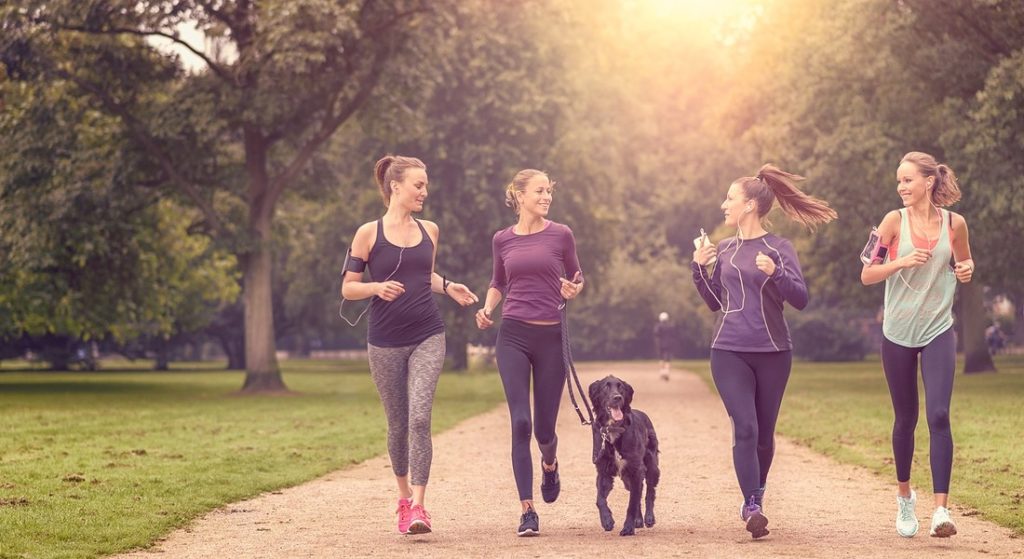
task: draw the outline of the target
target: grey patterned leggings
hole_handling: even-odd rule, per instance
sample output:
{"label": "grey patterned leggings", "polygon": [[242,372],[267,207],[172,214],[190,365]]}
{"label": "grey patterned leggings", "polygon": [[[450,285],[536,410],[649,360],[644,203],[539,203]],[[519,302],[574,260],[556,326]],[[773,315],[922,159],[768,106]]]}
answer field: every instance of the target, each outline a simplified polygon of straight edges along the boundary
{"label": "grey patterned leggings", "polygon": [[411,485],[427,485],[432,457],[431,424],[432,407],[435,391],[445,356],[445,334],[441,332],[428,338],[419,344],[401,347],[378,347],[368,344],[368,356],[371,375],[379,394],[386,414],[388,427],[388,451],[395,476],[405,476],[411,472],[410,481]]}

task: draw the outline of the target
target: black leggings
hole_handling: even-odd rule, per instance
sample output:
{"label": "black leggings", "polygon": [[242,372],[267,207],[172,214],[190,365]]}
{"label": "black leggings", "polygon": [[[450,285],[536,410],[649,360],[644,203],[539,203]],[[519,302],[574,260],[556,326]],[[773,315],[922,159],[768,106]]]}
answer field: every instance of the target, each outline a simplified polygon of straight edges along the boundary
{"label": "black leggings", "polygon": [[733,424],[733,460],[737,477],[745,502],[765,485],[774,455],[774,435],[776,423],[792,364],[792,356],[790,351],[764,353],[731,351],[711,349],[711,366],[714,382]]}
{"label": "black leggings", "polygon": [[883,337],[881,352],[883,369],[887,380],[895,417],[892,435],[892,443],[898,482],[908,482],[910,478],[915,443],[914,436],[919,414],[919,404],[917,374],[918,364],[917,355],[921,355],[921,376],[924,384],[926,413],[930,436],[930,461],[934,493],[948,494],[952,468],[953,448],[949,414],[955,369],[955,340],[952,327],[923,347],[909,348],[894,343]]}
{"label": "black leggings", "polygon": [[520,500],[532,500],[533,474],[530,444],[531,436],[530,386],[532,369],[534,406],[532,426],[545,464],[553,464],[556,458],[557,442],[555,427],[566,376],[562,350],[561,325],[535,325],[507,318],[502,320],[496,342],[496,358],[510,412],[512,433],[512,465]]}

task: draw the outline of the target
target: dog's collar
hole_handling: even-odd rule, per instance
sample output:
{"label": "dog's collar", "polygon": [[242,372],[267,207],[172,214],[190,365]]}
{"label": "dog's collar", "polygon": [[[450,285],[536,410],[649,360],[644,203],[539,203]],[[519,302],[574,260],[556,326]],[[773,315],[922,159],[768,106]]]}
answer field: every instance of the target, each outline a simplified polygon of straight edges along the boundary
{"label": "dog's collar", "polygon": [[615,442],[612,435],[620,435],[626,431],[625,427],[613,425],[607,425],[600,428],[600,432],[603,440],[610,444]]}

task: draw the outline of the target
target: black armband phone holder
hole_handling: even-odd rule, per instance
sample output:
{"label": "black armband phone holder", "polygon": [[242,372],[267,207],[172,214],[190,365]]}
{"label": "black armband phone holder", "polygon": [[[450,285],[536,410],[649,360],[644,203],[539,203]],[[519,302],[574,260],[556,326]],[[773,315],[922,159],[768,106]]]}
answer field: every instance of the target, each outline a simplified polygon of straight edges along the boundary
{"label": "black armband phone holder", "polygon": [[352,255],[350,247],[346,253],[346,257],[343,266],[343,273],[350,272],[361,273],[365,270],[367,262],[361,258]]}

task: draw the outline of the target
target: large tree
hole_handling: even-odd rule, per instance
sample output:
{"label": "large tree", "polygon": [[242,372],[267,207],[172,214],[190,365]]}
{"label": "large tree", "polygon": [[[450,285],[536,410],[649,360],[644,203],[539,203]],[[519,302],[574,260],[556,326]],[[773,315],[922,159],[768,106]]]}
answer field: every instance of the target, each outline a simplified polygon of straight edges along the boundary
{"label": "large tree", "polygon": [[[277,205],[284,195],[304,188],[307,165],[319,149],[371,97],[382,73],[427,7],[420,0],[283,0],[266,2],[206,0],[159,1],[97,0],[18,0],[1,9],[3,37],[1,56],[13,79],[72,85],[67,94],[83,99],[97,110],[114,117],[145,152],[154,181],[197,209],[202,217],[191,229],[208,234],[236,254],[243,274],[246,379],[242,391],[271,391],[285,389],[276,360],[272,296],[273,226]],[[177,54],[155,47],[152,39],[164,39],[203,61],[199,72],[186,74]],[[195,27],[203,40],[185,39],[181,29]]]}

